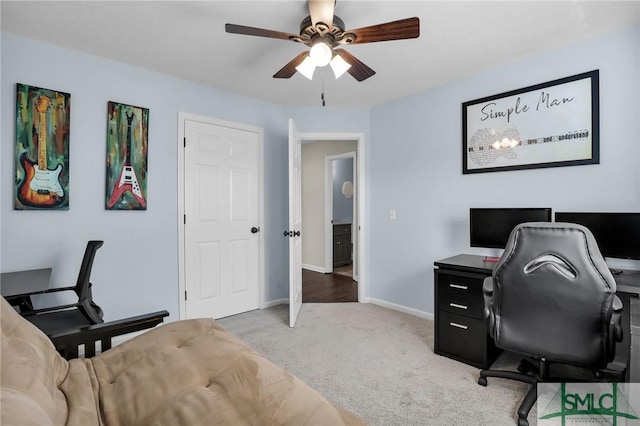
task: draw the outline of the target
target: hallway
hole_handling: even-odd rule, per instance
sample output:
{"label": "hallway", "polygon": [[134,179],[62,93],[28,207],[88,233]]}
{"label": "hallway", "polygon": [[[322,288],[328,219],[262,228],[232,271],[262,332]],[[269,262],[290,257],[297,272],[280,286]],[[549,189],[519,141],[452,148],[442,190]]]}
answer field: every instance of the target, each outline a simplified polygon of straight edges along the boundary
{"label": "hallway", "polygon": [[305,269],[302,270],[302,287],[303,295],[302,299],[303,303],[325,303],[348,302],[358,302],[358,283],[351,278],[351,264],[346,267],[336,268],[333,273],[327,274],[312,271]]}

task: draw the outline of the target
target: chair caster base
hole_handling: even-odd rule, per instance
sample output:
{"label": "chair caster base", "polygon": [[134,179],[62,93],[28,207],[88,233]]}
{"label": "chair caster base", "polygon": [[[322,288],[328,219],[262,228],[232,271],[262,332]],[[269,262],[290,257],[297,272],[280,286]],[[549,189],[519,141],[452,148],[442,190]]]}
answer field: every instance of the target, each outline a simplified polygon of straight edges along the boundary
{"label": "chair caster base", "polygon": [[488,385],[487,378],[482,376],[478,378],[478,384],[486,387]]}
{"label": "chair caster base", "polygon": [[529,423],[527,419],[525,418],[519,418],[518,421],[518,426],[529,426]]}

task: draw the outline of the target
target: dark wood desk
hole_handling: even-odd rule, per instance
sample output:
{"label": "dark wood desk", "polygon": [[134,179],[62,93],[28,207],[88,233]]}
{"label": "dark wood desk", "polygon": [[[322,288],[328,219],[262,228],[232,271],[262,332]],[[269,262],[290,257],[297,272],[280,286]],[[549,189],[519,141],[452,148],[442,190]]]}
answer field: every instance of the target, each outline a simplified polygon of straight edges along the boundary
{"label": "dark wood desk", "polygon": [[7,299],[11,297],[18,297],[30,294],[34,294],[46,291],[48,289],[50,277],[52,272],[52,268],[37,269],[4,273],[0,273],[0,294]]}
{"label": "dark wood desk", "polygon": [[[482,293],[482,281],[491,274],[497,262],[485,262],[485,256],[461,254],[434,262],[435,333],[434,352],[482,368],[488,368],[500,352],[488,334],[486,323],[482,315],[484,304]],[[620,274],[613,274],[617,287],[617,293],[625,307],[622,318],[624,333],[624,340],[618,344],[614,363],[626,366],[626,379],[632,382],[640,382],[640,316],[640,271],[622,270]]]}

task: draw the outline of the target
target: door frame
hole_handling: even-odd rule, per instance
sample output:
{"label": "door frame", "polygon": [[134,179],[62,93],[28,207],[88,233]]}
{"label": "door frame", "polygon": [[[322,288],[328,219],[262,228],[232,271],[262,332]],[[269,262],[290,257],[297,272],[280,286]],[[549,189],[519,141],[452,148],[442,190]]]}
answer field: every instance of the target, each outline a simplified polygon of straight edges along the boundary
{"label": "door frame", "polygon": [[366,245],[368,231],[366,225],[367,212],[365,208],[366,204],[366,167],[365,138],[364,133],[326,133],[320,132],[316,133],[304,132],[300,132],[300,136],[303,144],[312,142],[331,141],[357,141],[356,167],[357,195],[357,215],[358,229],[353,229],[352,233],[358,241],[356,258],[358,262],[358,302],[363,303],[367,302],[368,298],[368,291]]}
{"label": "door frame", "polygon": [[353,219],[352,223],[353,256],[354,266],[352,277],[356,281],[358,281],[357,276],[358,233],[353,231],[353,229],[357,229],[359,223],[357,215],[358,208],[358,195],[357,168],[357,151],[352,151],[339,154],[326,156],[325,159],[325,211],[324,215],[325,225],[324,235],[325,247],[325,256],[324,272],[327,273],[333,272],[333,198],[334,194],[333,185],[333,161],[351,158],[353,166],[352,178],[354,203],[353,201],[352,215]]}
{"label": "door frame", "polygon": [[258,276],[259,298],[259,309],[265,309],[265,294],[264,283],[265,273],[264,250],[265,245],[264,230],[264,136],[263,129],[258,127],[185,112],[178,112],[177,166],[178,170],[178,214],[177,218],[178,238],[178,283],[179,319],[186,319],[186,301],[184,296],[186,291],[185,246],[185,191],[184,187],[185,181],[185,124],[185,120],[196,121],[213,125],[257,133],[258,137],[258,224],[262,231],[258,233],[259,237],[259,257]]}

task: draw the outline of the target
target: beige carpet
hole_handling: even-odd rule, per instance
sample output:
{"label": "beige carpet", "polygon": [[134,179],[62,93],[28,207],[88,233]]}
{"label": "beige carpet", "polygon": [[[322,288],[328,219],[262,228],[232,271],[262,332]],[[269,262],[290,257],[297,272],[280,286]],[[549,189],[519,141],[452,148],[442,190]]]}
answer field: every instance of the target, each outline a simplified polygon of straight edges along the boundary
{"label": "beige carpet", "polygon": [[[516,411],[527,390],[526,385],[502,379],[490,379],[486,388],[477,384],[479,369],[433,354],[433,322],[410,315],[369,304],[341,303],[337,304],[303,304],[295,329],[288,328],[288,304],[218,320],[220,324],[239,337],[269,359],[305,381],[328,398],[356,414],[372,425],[515,425],[517,417]],[[536,425],[535,406],[529,419],[532,425]]]}

